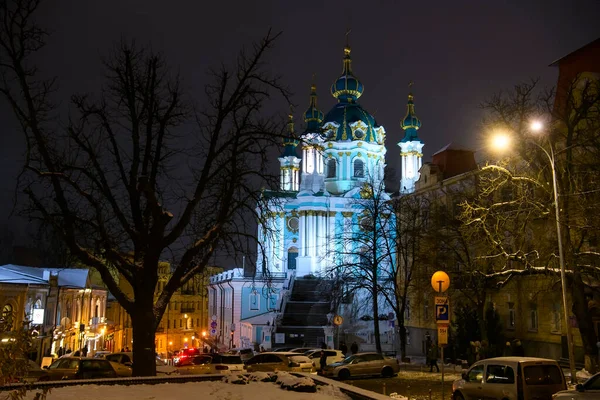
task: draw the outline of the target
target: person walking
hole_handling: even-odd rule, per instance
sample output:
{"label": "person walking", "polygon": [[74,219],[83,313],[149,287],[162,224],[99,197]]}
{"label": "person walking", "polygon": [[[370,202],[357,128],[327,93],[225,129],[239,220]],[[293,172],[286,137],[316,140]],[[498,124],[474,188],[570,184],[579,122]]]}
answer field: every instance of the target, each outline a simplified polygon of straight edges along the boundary
{"label": "person walking", "polygon": [[82,355],[83,357],[87,357],[88,349],[87,345],[85,345],[82,350]]}
{"label": "person walking", "polygon": [[64,350],[62,346],[60,347],[59,348],[57,354],[59,358],[64,354]]}
{"label": "person walking", "polygon": [[433,368],[435,365],[435,367],[438,373],[439,372],[439,368],[437,364],[438,353],[437,346],[433,341],[428,351],[427,358],[429,360],[429,364],[430,368],[429,372],[433,372]]}
{"label": "person walking", "polygon": [[344,356],[347,354],[348,350],[346,343],[343,340],[340,345],[340,350]]}
{"label": "person walking", "polygon": [[358,353],[358,344],[355,342],[353,342],[350,348],[350,350],[353,355],[357,353]]}
{"label": "person walking", "polygon": [[321,350],[320,357],[320,369],[322,375],[325,367],[326,367],[327,363],[327,358],[326,354],[324,350]]}
{"label": "person walking", "polygon": [[514,346],[512,354],[513,356],[517,356],[524,357],[525,355],[524,347],[519,339],[515,339],[513,342]]}

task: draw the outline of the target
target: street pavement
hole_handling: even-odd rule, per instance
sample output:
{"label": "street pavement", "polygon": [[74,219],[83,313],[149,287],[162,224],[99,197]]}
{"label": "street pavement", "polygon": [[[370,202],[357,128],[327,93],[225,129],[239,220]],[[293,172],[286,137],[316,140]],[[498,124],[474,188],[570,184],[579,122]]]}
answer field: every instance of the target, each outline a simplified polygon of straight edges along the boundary
{"label": "street pavement", "polygon": [[413,358],[411,363],[402,363],[400,371],[398,375],[392,378],[355,378],[345,382],[352,385],[381,394],[389,395],[395,393],[405,396],[412,400],[447,400],[451,399],[451,389],[453,381],[460,378],[461,370],[460,366],[448,365],[445,366],[444,386],[444,395],[442,398],[441,364],[440,367],[440,372],[429,372],[429,367],[425,365],[424,359],[417,358]]}

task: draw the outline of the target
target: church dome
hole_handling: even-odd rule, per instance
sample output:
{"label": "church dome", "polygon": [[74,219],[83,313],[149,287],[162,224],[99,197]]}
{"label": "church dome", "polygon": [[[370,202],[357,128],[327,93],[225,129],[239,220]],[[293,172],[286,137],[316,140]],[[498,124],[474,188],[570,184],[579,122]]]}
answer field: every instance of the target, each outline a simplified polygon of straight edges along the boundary
{"label": "church dome", "polygon": [[331,87],[331,94],[340,102],[353,102],[361,96],[364,90],[364,87],[357,77],[353,75],[351,67],[351,59],[350,55],[351,51],[350,47],[344,47],[343,71],[342,74],[334,83]]}
{"label": "church dome", "polygon": [[408,97],[407,108],[407,112],[404,118],[401,122],[401,127],[405,132],[405,136],[400,142],[421,141],[418,137],[417,132],[421,126],[421,122],[415,113],[413,97],[412,93],[409,93]]}
{"label": "church dome", "polygon": [[309,107],[304,114],[304,120],[306,124],[306,132],[313,133],[320,131],[320,125],[323,120],[324,116],[323,112],[317,108],[317,102],[316,85],[312,83],[311,87],[311,91]]}
{"label": "church dome", "polygon": [[364,88],[361,82],[352,73],[351,66],[350,49],[347,45],[344,49],[344,60],[343,75],[336,80],[331,88],[331,92],[334,97],[338,99],[338,103],[327,113],[323,121],[322,129],[327,141],[362,141],[383,144],[384,136],[384,132],[383,127],[379,127],[374,117],[361,107],[356,100],[362,95]]}

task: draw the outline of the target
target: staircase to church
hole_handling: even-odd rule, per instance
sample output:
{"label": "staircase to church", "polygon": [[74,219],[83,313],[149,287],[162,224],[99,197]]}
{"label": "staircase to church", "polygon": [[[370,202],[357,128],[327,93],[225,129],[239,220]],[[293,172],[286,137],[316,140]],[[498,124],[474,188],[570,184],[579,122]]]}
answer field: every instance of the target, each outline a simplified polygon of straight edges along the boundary
{"label": "staircase to church", "polygon": [[284,311],[282,321],[276,329],[276,333],[285,333],[285,344],[274,344],[274,347],[320,347],[322,341],[324,341],[325,336],[323,328],[328,323],[327,315],[330,311],[330,304],[331,300],[330,295],[332,287],[331,281],[320,279],[306,279],[296,278],[294,284],[290,298],[287,303]]}

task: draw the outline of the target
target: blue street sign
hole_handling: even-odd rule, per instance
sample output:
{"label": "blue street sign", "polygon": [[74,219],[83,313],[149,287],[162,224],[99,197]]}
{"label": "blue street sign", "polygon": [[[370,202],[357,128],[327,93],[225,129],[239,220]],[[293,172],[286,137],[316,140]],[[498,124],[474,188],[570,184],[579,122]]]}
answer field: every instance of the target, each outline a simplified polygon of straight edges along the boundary
{"label": "blue street sign", "polygon": [[449,323],[449,302],[447,297],[435,297],[435,318],[436,322],[441,323]]}

